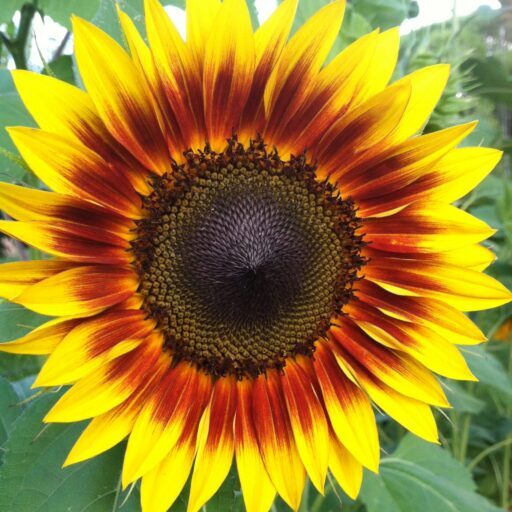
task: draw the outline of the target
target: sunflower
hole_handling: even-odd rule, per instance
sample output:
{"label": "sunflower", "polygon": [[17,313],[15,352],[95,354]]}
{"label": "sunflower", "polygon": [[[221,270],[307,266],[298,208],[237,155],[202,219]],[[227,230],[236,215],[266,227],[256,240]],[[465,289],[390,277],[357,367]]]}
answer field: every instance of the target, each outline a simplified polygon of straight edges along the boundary
{"label": "sunflower", "polygon": [[434,373],[452,379],[475,380],[456,346],[484,342],[484,337],[462,312],[498,306],[511,300],[508,290],[483,272],[495,256],[479,243],[494,233],[485,223],[450,205],[477,185],[500,160],[499,150],[456,146],[475,128],[475,122],[424,135],[417,134],[438,101],[449,75],[448,65],[430,66],[388,85],[398,56],[398,30],[372,32],[347,47],[328,64],[324,63],[340,29],[345,3],[339,0],[323,7],[289,38],[297,1],[285,0],[254,34],[244,0],[187,0],[187,40],[183,40],[157,0],[145,0],[147,45],[125,13],[118,11],[129,52],[96,27],[78,17],[73,20],[77,63],[87,92],[47,76],[15,70],[16,88],[40,128],[10,127],[9,132],[26,163],[51,192],[0,183],[0,204],[13,220],[0,221],[0,231],[52,255],[52,259],[7,263],[0,267],[0,293],[5,298],[53,319],[21,338],[0,345],[5,352],[48,356],[34,386],[72,385],[48,413],[45,422],[90,421],[68,456],[65,466],[91,458],[128,438],[122,473],[124,487],[140,479],[143,511],[163,512],[173,504],[191,474],[189,512],[196,512],[216,493],[235,460],[247,511],[268,511],[277,492],[292,509],[298,509],[307,475],[321,493],[329,470],[350,497],[358,495],[364,467],[378,471],[379,443],[372,403],[422,439],[439,442],[431,406],[450,406]]}

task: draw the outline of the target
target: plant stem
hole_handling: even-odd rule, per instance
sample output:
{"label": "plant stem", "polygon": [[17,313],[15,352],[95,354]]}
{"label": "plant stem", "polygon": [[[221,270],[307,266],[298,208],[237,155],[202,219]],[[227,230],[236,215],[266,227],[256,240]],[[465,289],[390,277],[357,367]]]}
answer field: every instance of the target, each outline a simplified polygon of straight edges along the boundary
{"label": "plant stem", "polygon": [[468,469],[472,470],[484,459],[489,455],[502,448],[508,445],[512,445],[512,435],[509,435],[507,438],[495,444],[490,446],[478,454],[468,465]]}
{"label": "plant stem", "polygon": [[[464,465],[467,453],[467,449],[469,440],[469,434],[472,418],[472,414],[466,413],[463,418],[462,425],[460,431],[459,443],[458,448],[458,460]],[[474,387],[474,383],[470,382],[467,387],[467,391],[472,394]]]}
{"label": "plant stem", "polygon": [[33,18],[37,11],[37,1],[33,3],[26,3],[21,7],[20,14],[20,21],[16,36],[14,39],[10,39],[4,32],[0,33],[0,37],[8,51],[11,55],[15,63],[16,69],[27,69],[26,50],[27,43]]}
{"label": "plant stem", "polygon": [[310,491],[310,486],[311,484],[309,480],[307,480],[303,492],[300,509],[301,511],[306,512],[308,511],[308,507]]}
{"label": "plant stem", "polygon": [[71,34],[72,33],[68,30],[62,40],[58,47],[54,53],[51,60],[53,61],[57,59],[62,56],[64,50],[70,38]]}
{"label": "plant stem", "polygon": [[[501,505],[505,510],[509,510],[510,496],[510,478],[511,474],[512,440],[512,434],[508,434],[505,440],[510,441],[505,446],[503,454],[503,466],[502,470],[503,478],[501,493]],[[508,371],[509,375],[512,375],[512,348],[509,348],[509,354]],[[510,417],[512,410],[511,406],[506,406],[507,417]]]}
{"label": "plant stem", "polygon": [[450,420],[452,426],[451,433],[451,444],[452,448],[451,449],[453,457],[457,459],[460,444],[459,441],[460,437],[459,436],[460,432],[459,431],[459,413],[453,409],[448,412]]}
{"label": "plant stem", "polygon": [[464,464],[466,457],[469,438],[469,432],[471,424],[471,414],[465,413],[462,423],[460,439],[459,441],[460,443],[458,453],[458,460],[463,464]]}
{"label": "plant stem", "polygon": [[112,506],[112,511],[114,512],[119,509],[118,508],[119,500],[122,488],[122,484],[121,473],[120,473],[116,489],[113,507]]}
{"label": "plant stem", "polygon": [[510,484],[510,472],[512,449],[512,434],[509,434],[505,440],[509,442],[505,446],[503,454],[503,476],[501,499],[501,505],[504,510],[509,510]]}

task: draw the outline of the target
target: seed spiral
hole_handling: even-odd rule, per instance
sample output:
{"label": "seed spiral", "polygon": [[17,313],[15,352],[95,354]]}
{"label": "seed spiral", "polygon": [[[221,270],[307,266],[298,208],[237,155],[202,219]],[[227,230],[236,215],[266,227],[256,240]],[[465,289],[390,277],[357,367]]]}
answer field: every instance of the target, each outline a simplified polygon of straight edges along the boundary
{"label": "seed spiral", "polygon": [[288,357],[313,354],[315,341],[327,332],[332,317],[338,314],[353,295],[353,285],[365,260],[361,255],[362,236],[357,233],[361,226],[352,199],[343,199],[329,183],[316,181],[315,167],[302,155],[283,162],[275,149],[269,152],[261,139],[251,142],[246,148],[233,137],[223,152],[217,154],[207,146],[202,152],[187,151],[182,166],[173,162],[171,171],[153,179],[152,191],[143,201],[143,218],[137,222],[136,237],[132,243],[144,309],[156,321],[163,335],[165,348],[172,352],[174,361],[187,360],[214,376],[233,374],[239,378],[256,376],[270,368],[283,368]]}

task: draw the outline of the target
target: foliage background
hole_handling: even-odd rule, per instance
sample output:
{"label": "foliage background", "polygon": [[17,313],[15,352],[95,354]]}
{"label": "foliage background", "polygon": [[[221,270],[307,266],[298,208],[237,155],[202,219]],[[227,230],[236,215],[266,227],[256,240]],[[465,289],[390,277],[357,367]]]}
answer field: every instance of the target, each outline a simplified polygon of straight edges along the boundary
{"label": "foliage background", "polygon": [[[322,512],[341,510],[348,512],[489,512],[512,509],[511,469],[512,433],[512,306],[508,306],[474,315],[475,320],[491,341],[483,347],[470,347],[464,352],[480,383],[444,383],[454,409],[436,412],[442,439],[441,446],[430,445],[407,433],[384,415],[378,415],[383,455],[380,476],[366,473],[360,498],[354,503],[331,481],[322,497],[310,485],[306,488],[301,511]],[[404,37],[396,78],[422,66],[439,62],[452,63],[452,74],[447,90],[425,129],[431,131],[477,118],[481,123],[465,144],[500,147],[505,153],[499,168],[459,205],[499,229],[489,244],[499,257],[490,272],[512,288],[512,0],[503,0],[499,11],[482,8],[467,18],[457,18],[413,32]],[[140,512],[137,486],[123,493],[119,480],[123,445],[93,460],[62,470],[61,464],[84,425],[42,425],[41,419],[62,391],[37,393],[29,388],[42,361],[32,357],[1,354],[0,365],[0,510],[7,512]],[[7,67],[30,68],[81,86],[71,53],[72,35],[66,30],[55,31],[56,45],[48,57],[38,53],[35,19],[47,15],[69,30],[72,12],[93,21],[122,43],[112,0],[0,0],[0,180],[41,186],[17,154],[3,127],[13,125],[35,125],[14,89]],[[376,27],[387,29],[418,13],[413,0],[351,0],[335,52]],[[0,341],[15,339],[43,322],[44,318],[5,301],[0,304]],[[235,472],[205,508],[207,512],[243,511],[243,505]],[[0,241],[0,261],[34,258],[42,256],[18,243],[3,237]],[[327,0],[301,0],[296,23],[297,27]],[[121,7],[142,27],[142,0],[120,0]],[[186,511],[186,492],[171,510]],[[286,511],[286,506],[277,499],[273,511]],[[162,1],[183,8],[184,0]],[[255,25],[257,18],[254,3],[249,1]],[[54,26],[46,16],[45,25]]]}

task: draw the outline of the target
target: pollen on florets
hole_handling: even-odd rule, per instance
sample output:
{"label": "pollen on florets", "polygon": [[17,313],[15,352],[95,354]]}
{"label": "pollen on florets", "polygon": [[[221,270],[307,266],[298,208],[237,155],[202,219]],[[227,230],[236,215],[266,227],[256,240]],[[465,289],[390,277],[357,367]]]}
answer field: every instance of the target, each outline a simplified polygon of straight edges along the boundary
{"label": "pollen on florets", "polygon": [[288,357],[313,354],[315,341],[326,334],[331,320],[353,296],[353,285],[365,260],[361,255],[362,237],[358,232],[361,225],[352,199],[343,199],[331,184],[317,181],[314,167],[303,154],[283,162],[275,150],[269,151],[261,139],[251,142],[246,149],[234,136],[220,154],[207,147],[202,152],[186,151],[184,165],[173,163],[170,172],[154,179],[151,192],[143,201],[144,216],[137,224],[137,234],[132,244],[144,308],[156,321],[163,335],[165,348],[170,350],[175,361],[186,360],[213,375],[233,374],[239,377],[253,377],[271,368],[283,368]]}

